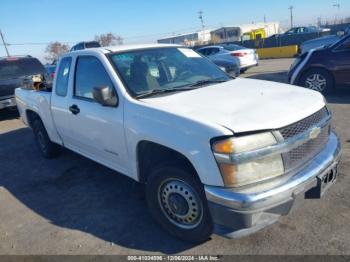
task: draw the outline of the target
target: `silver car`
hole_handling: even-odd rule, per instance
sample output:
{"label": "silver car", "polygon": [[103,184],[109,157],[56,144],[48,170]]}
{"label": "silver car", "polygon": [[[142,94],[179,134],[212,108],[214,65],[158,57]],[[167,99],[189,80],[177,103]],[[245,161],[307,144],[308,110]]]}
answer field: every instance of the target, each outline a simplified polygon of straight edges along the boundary
{"label": "silver car", "polygon": [[196,51],[207,57],[211,60],[218,59],[223,59],[231,61],[238,59],[240,64],[240,70],[242,73],[251,67],[258,65],[258,56],[255,50],[243,47],[238,45],[232,44],[221,44],[223,45],[207,46],[196,50]]}

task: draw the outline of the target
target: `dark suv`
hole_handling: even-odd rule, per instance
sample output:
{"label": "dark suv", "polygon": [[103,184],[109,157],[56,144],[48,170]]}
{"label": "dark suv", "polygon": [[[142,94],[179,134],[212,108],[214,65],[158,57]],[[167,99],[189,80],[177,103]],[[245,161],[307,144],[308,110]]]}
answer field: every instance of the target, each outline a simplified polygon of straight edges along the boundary
{"label": "dark suv", "polygon": [[312,89],[327,94],[332,93],[337,88],[350,86],[350,35],[348,35],[331,45],[316,49],[313,49],[303,54],[295,60],[288,73],[289,83]]}
{"label": "dark suv", "polygon": [[30,56],[26,56],[22,57],[14,56],[16,57],[8,57],[0,58],[0,109],[8,107],[12,107],[16,106],[15,101],[14,94],[14,90],[18,87],[23,86],[24,82],[35,76],[45,76],[46,72],[44,67],[39,60]]}

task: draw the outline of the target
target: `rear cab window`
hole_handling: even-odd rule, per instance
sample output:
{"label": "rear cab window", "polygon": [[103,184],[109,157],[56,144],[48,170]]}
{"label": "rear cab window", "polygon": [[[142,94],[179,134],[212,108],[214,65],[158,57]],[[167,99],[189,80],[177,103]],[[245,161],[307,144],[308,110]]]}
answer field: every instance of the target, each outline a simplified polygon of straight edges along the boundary
{"label": "rear cab window", "polygon": [[65,97],[67,95],[68,83],[69,79],[69,75],[71,68],[72,58],[70,57],[64,57],[60,63],[59,68],[57,72],[56,83],[56,95]]}

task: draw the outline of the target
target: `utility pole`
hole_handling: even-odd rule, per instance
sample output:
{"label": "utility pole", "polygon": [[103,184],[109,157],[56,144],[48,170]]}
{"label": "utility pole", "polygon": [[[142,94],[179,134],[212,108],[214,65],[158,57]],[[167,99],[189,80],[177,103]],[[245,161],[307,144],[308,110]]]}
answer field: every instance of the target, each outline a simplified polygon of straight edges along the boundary
{"label": "utility pole", "polygon": [[199,15],[198,19],[199,18],[200,19],[202,28],[204,31],[205,24],[204,26],[203,13],[201,9],[198,13]]}
{"label": "utility pole", "polygon": [[264,22],[266,25],[266,15],[264,15]]}
{"label": "utility pole", "polygon": [[10,56],[9,51],[8,52],[6,41],[5,43],[4,37],[1,30],[0,29],[0,34],[5,50],[8,57]]}
{"label": "utility pole", "polygon": [[338,9],[337,10],[335,17],[334,24],[337,24],[338,20],[339,19],[341,19],[339,17],[340,5],[338,2],[337,4],[333,4],[333,7]]}
{"label": "utility pole", "polygon": [[340,7],[340,4],[333,4],[333,8],[334,7],[338,8],[339,11]]}
{"label": "utility pole", "polygon": [[291,28],[293,28],[293,12],[294,6],[290,6],[288,9],[290,10],[290,14]]}

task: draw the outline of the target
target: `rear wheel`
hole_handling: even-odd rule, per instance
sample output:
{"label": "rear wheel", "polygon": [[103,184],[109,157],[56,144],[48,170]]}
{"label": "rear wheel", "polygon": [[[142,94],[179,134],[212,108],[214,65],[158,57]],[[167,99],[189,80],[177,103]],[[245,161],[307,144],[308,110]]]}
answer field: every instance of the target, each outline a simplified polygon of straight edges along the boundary
{"label": "rear wheel", "polygon": [[212,233],[213,229],[213,225],[209,211],[203,187],[196,175],[186,170],[181,169],[174,164],[162,165],[154,169],[149,178],[146,189],[146,196],[149,209],[153,217],[167,232],[176,237],[184,240],[197,243],[202,242],[208,239]]}
{"label": "rear wheel", "polygon": [[303,74],[300,80],[300,85],[309,89],[311,89],[322,93],[323,94],[329,94],[333,92],[334,90],[334,82],[331,74],[327,71],[323,69],[320,69],[317,68],[309,70]]}
{"label": "rear wheel", "polygon": [[34,134],[36,139],[36,143],[41,154],[46,158],[52,158],[58,156],[61,150],[60,146],[52,142],[51,141],[41,120],[39,119],[35,119],[32,125]]}

